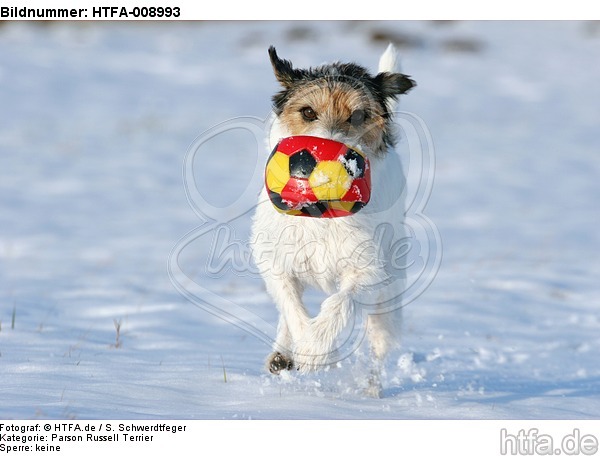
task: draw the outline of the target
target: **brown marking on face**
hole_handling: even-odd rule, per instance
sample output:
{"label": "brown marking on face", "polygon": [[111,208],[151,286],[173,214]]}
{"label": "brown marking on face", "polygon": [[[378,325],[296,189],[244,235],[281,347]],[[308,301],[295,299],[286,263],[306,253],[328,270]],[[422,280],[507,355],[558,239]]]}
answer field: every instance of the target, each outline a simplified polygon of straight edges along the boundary
{"label": "brown marking on face", "polygon": [[[284,107],[279,117],[283,125],[287,128],[291,135],[310,135],[317,130],[332,135],[340,133],[345,137],[371,150],[375,153],[380,153],[385,149],[383,134],[386,124],[382,107],[370,96],[368,91],[359,89],[347,83],[336,81],[322,80],[312,81],[296,89]],[[302,113],[305,108],[311,108],[316,115],[316,119],[310,119]],[[365,114],[363,121],[361,111]]]}

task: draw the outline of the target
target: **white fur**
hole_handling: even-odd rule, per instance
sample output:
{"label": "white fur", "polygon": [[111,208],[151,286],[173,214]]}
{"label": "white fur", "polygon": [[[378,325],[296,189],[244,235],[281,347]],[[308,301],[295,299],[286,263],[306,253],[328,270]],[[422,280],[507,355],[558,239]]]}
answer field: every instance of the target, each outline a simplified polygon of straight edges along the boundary
{"label": "white fur", "polygon": [[399,63],[399,59],[397,51],[394,45],[391,42],[379,59],[379,63],[378,72],[399,72],[400,68]]}
{"label": "white fur", "polygon": [[[336,339],[354,316],[353,312],[369,312],[367,334],[375,360],[381,360],[396,343],[399,330],[399,300],[404,284],[402,266],[385,270],[390,263],[389,250],[381,246],[381,236],[377,236],[377,229],[385,223],[396,240],[404,236],[403,222],[405,178],[397,155],[392,151],[382,156],[375,156],[364,150],[370,158],[372,183],[371,200],[362,210],[353,216],[325,219],[284,215],[274,209],[264,189],[260,196],[253,223],[251,244],[255,261],[265,282],[267,290],[281,313],[274,350],[291,356],[300,371],[308,371],[326,365],[334,352]],[[308,286],[317,287],[329,295],[322,303],[319,314],[313,318],[309,316],[302,300],[303,291]],[[275,117],[270,133],[267,150],[271,151],[280,139],[291,135]],[[389,48],[382,57],[380,71],[394,71],[396,62],[395,50]],[[329,132],[313,131],[309,134],[347,142],[348,138],[332,137]]]}
{"label": "white fur", "polygon": [[[378,72],[388,72],[392,73],[396,72],[400,72],[400,65],[398,53],[394,45],[390,43],[380,58],[379,61]],[[392,114],[395,109],[397,102],[395,99],[388,99],[387,104],[389,110]]]}

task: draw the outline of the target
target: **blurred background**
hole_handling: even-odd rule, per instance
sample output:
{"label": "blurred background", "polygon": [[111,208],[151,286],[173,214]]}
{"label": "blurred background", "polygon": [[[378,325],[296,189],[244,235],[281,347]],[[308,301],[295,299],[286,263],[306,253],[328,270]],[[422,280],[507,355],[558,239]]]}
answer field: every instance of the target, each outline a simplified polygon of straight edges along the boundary
{"label": "blurred background", "polygon": [[[444,259],[433,285],[407,309],[404,350],[389,373],[387,411],[374,404],[362,417],[598,417],[600,374],[597,355],[600,345],[600,230],[600,157],[600,26],[598,22],[523,21],[271,22],[66,23],[0,22],[0,363],[5,391],[0,411],[3,417],[224,417],[256,415],[284,418],[289,402],[265,408],[251,399],[259,388],[293,397],[310,395],[310,407],[295,403],[296,417],[351,417],[358,406],[350,400],[337,413],[318,399],[322,389],[304,381],[285,386],[263,376],[262,363],[269,349],[264,343],[191,304],[174,289],[165,270],[169,253],[179,239],[202,223],[187,202],[182,175],[183,158],[196,137],[221,122],[245,115],[265,119],[270,111],[270,98],[277,89],[266,50],[273,43],[282,57],[303,68],[334,60],[355,61],[376,71],[379,56],[391,41],[400,49],[403,70],[419,85],[401,100],[400,109],[422,118],[435,143],[435,184],[425,212],[441,232]],[[246,189],[247,169],[255,167],[257,146],[236,135],[206,149],[194,167],[195,184],[208,200],[225,205]],[[204,286],[243,305],[275,325],[276,313],[257,278],[228,271]],[[180,261],[188,271],[204,268],[211,244],[201,241]],[[250,213],[237,221],[235,239],[243,244],[250,222]],[[239,385],[233,390],[218,382],[222,362]],[[113,394],[102,396],[108,384]]]}

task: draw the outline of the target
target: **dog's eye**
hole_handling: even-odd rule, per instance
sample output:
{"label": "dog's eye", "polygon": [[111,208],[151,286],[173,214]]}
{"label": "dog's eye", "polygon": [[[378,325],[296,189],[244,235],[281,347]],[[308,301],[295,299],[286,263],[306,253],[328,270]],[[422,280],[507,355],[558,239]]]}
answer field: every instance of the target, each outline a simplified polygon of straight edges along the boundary
{"label": "dog's eye", "polygon": [[310,107],[305,107],[300,110],[300,111],[305,121],[313,121],[317,119],[317,115],[315,111]]}
{"label": "dog's eye", "polygon": [[366,113],[363,109],[358,109],[357,111],[356,109],[348,119],[348,121],[352,126],[357,127],[363,124],[367,117]]}

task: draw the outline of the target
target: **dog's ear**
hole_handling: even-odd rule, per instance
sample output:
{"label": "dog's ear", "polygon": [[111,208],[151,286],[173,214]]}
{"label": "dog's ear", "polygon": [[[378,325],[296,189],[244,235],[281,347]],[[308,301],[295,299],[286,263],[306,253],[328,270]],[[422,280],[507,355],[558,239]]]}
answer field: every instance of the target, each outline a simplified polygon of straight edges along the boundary
{"label": "dog's ear", "polygon": [[400,73],[393,73],[383,72],[378,74],[374,79],[375,84],[379,87],[384,98],[394,98],[399,95],[406,93],[416,85],[415,81],[408,76]]}
{"label": "dog's ear", "polygon": [[270,46],[268,50],[271,62],[276,78],[284,88],[289,89],[297,80],[302,78],[303,70],[294,69],[291,61],[279,58],[274,46]]}

